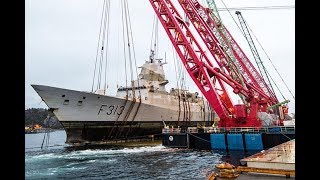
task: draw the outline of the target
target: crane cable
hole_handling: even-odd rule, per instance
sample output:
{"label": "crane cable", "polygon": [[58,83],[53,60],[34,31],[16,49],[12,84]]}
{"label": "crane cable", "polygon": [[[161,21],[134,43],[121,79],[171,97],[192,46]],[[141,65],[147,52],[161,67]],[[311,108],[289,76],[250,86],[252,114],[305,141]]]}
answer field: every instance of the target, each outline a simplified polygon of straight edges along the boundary
{"label": "crane cable", "polygon": [[[282,6],[254,6],[238,7],[221,8],[217,8],[218,11],[227,11],[228,9],[233,11],[246,10],[270,10],[287,9],[291,9],[295,8],[295,5],[284,5]],[[202,4],[205,4],[206,3],[205,0],[202,0]],[[219,18],[220,20],[220,17]]]}
{"label": "crane cable", "polygon": [[271,80],[276,87],[279,92],[284,100],[286,100],[286,99],[280,90],[278,86],[275,82],[272,77],[269,73],[270,72],[266,71],[268,76],[269,76]]}
{"label": "crane cable", "polygon": [[[277,69],[272,62],[270,58],[263,47],[262,46],[257,38],[251,29],[249,25],[248,26],[248,27],[251,32],[258,43],[259,45],[262,49],[265,54],[270,62],[277,73],[286,87],[288,91],[289,91],[293,98],[294,99],[295,99],[294,95],[292,93],[285,82],[280,74]],[[270,74],[269,76],[271,77]],[[280,91],[279,88],[278,90]]]}
{"label": "crane cable", "polygon": [[[100,86],[102,81],[102,77],[101,77],[103,69],[103,65],[104,59],[103,60],[104,52],[105,52],[107,52],[107,48],[106,51],[105,50],[104,46],[106,37],[106,29],[108,24],[109,26],[108,22],[109,12],[109,4],[107,0],[105,7],[106,6],[104,9],[105,9],[104,14],[103,29],[102,33],[103,32],[102,36],[101,49],[100,62],[99,66],[98,79],[97,89],[100,89]],[[108,42],[108,39],[107,40]]]}
{"label": "crane cable", "polygon": [[[177,52],[175,50],[173,45],[171,44],[172,53],[173,53],[172,55],[174,60],[174,64],[176,77],[176,88],[178,89],[178,93],[180,96],[180,89],[182,90],[184,88],[183,83],[184,78],[183,77],[184,68],[182,68],[183,64],[182,66],[181,61],[176,60],[179,58]],[[168,40],[169,42],[169,39]]]}
{"label": "crane cable", "polygon": [[154,14],[153,21],[152,29],[151,38],[150,43],[151,41],[150,46],[150,50],[152,50],[153,39],[154,33],[155,29],[154,31],[155,27],[156,15],[157,14]]}
{"label": "crane cable", "polygon": [[[177,94],[178,100],[178,114],[177,125],[179,126],[180,121],[181,109],[181,100],[180,93],[179,82],[179,78],[177,63],[176,53],[174,49],[173,44],[171,44],[172,51],[173,55],[174,65],[175,72],[176,82],[176,89],[178,90]],[[168,40],[169,42],[169,39]]]}
{"label": "crane cable", "polygon": [[[171,47],[172,49],[174,62],[176,78],[176,84],[178,91],[178,95],[177,93],[179,104],[179,109],[178,120],[178,124],[176,125],[179,125],[181,113],[181,102],[182,100],[183,111],[183,115],[182,119],[186,126],[187,120],[190,120],[190,107],[188,99],[186,97],[186,92],[183,90],[187,88],[185,86],[186,82],[185,75],[186,72],[181,63],[181,61],[176,60],[179,58],[176,52],[173,48],[174,48],[172,44],[171,43]],[[181,100],[181,98],[182,94],[183,96]],[[187,105],[186,103],[185,101],[187,101]]]}
{"label": "crane cable", "polygon": [[[129,25],[129,29],[131,38],[132,46],[133,53],[133,57],[135,65],[135,69],[137,81],[137,86],[140,87],[140,85],[138,75],[138,68],[137,64],[135,51],[133,37],[131,23],[129,8],[128,9],[129,5],[128,7],[128,1],[124,1],[126,2],[127,13]],[[138,88],[139,98],[141,101],[141,95],[140,88]],[[132,90],[134,90],[133,88],[132,86]]]}
{"label": "crane cable", "polygon": [[[271,61],[270,57],[269,57],[264,49],[260,43],[257,39],[257,38],[253,33],[253,35],[257,41],[260,46],[263,50],[266,55],[274,68],[280,77],[282,81],[285,85],[289,91],[290,93],[293,97],[295,100],[295,98],[291,92],[281,76]],[[237,26],[241,33],[245,36],[243,31],[241,29],[238,24],[235,20],[231,13],[230,12],[229,8],[227,7],[223,1],[224,0],[221,0],[221,1],[226,9],[227,9],[228,12],[232,18],[234,22]],[[251,28],[248,26],[250,31],[252,32]],[[277,88],[280,92],[282,94],[278,87]],[[269,73],[268,73],[270,77],[271,77]],[[272,81],[275,83],[273,80]],[[285,97],[284,99],[286,99]]]}
{"label": "crane cable", "polygon": [[[276,87],[279,92],[284,100],[286,100],[286,99],[276,83],[275,82],[272,77],[267,70],[263,64],[262,60],[260,59],[259,54],[257,54],[261,62],[262,67],[266,74],[267,79],[269,82],[271,87],[270,87],[273,93],[274,93],[274,91],[270,82],[269,78],[269,76],[272,82]],[[249,36],[252,41],[252,43],[254,42],[253,41],[251,37],[251,34],[253,34],[253,35],[258,43],[259,43],[258,39],[257,38],[250,27],[248,23],[244,20],[241,14],[240,13],[241,19],[243,19],[243,21],[245,25],[248,30]],[[256,62],[260,72],[262,75],[262,70],[260,70],[260,68],[258,64],[260,63],[258,62]],[[243,29],[242,33],[245,34],[244,29]],[[256,49],[256,48],[254,44],[253,45],[255,49]],[[260,45],[262,44],[259,44],[262,48],[264,48]],[[249,40],[246,37],[247,41]],[[257,50],[256,51],[256,53],[258,53]],[[235,13],[238,15],[240,14]],[[251,32],[251,33],[249,32],[250,30]],[[240,16],[239,19],[240,21]],[[252,51],[252,49],[250,46],[251,49]],[[250,45],[250,43],[248,44]]]}
{"label": "crane cable", "polygon": [[[124,12],[123,7],[121,3],[121,5],[121,9],[122,21],[122,30],[123,42],[123,46],[124,54],[123,52],[124,57],[124,61],[125,65],[124,63],[125,71],[125,80],[126,78],[125,82],[126,86],[125,85],[126,89],[125,87],[126,91],[126,97],[128,97],[128,85],[127,81],[128,83],[127,77],[128,79],[127,70],[127,58],[126,53],[125,38],[125,31],[124,27],[125,29],[124,25],[125,27],[124,18]],[[121,2],[122,3],[123,3],[123,0],[121,0]]]}
{"label": "crane cable", "polygon": [[[137,72],[137,68],[135,54],[133,39],[132,33],[131,22],[129,12],[128,3],[126,0],[122,0],[123,5],[122,8],[122,13],[124,8],[124,18],[125,24],[127,41],[128,51],[128,57],[129,61],[130,75],[131,83],[132,89],[131,87],[132,93],[132,97],[135,98],[134,82],[133,77],[133,66],[131,50],[131,45],[132,42],[133,59],[134,57],[135,65],[136,74],[138,77]],[[139,91],[139,97],[140,95],[140,89]],[[138,83],[139,85],[139,81],[138,79]],[[131,43],[129,42],[131,41]]]}
{"label": "crane cable", "polygon": [[104,15],[105,7],[106,0],[104,0],[102,13],[101,16],[100,26],[99,31],[99,35],[97,48],[95,61],[94,72],[92,84],[92,87],[91,92],[93,92],[94,83],[95,81],[96,69],[98,57],[98,55],[100,44],[101,35],[102,27],[103,19]]}
{"label": "crane cable", "polygon": [[[121,23],[117,23],[117,48],[116,59],[121,59],[120,54],[121,49],[120,46],[121,46],[120,43],[120,35],[121,31],[120,33],[121,26],[122,24]],[[119,75],[119,76],[116,77],[116,87],[118,90],[120,82],[122,78],[123,77]],[[116,61],[116,67],[120,67],[120,65],[121,61]],[[119,2],[119,8],[118,6],[119,10],[121,8],[121,4]],[[123,75],[122,72],[121,75]]]}
{"label": "crane cable", "polygon": [[107,77],[108,65],[108,58],[109,52],[108,54],[109,41],[109,37],[110,21],[110,3],[111,2],[107,3],[107,10],[108,14],[107,18],[106,22],[107,20],[107,33],[106,37],[107,35],[106,40],[107,38],[106,43],[106,55],[105,60],[106,58],[105,67],[105,76],[104,80],[105,78],[104,90],[104,94],[106,94],[106,91],[108,87],[108,81]]}
{"label": "crane cable", "polygon": [[228,9],[233,11],[242,10],[271,10],[286,9],[292,9],[296,7],[293,5],[288,5],[286,6],[262,6],[258,7],[256,6],[252,7],[254,6],[248,7],[237,7],[221,8],[216,9],[219,11],[226,11]]}
{"label": "crane cable", "polygon": [[173,47],[173,45],[171,46],[173,55],[174,63],[175,74],[176,80],[176,87],[179,91],[179,79],[180,79],[178,71],[179,72],[180,72],[178,68],[176,55],[175,51]]}
{"label": "crane cable", "polygon": [[130,39],[129,35],[128,20],[127,7],[126,0],[123,0],[123,5],[125,16],[124,15],[126,26],[125,25],[126,29],[126,35],[127,39],[128,53],[129,64],[130,72],[130,78],[132,83],[133,79],[133,71],[132,66],[131,51]]}
{"label": "crane cable", "polygon": [[[159,48],[158,43],[158,19],[156,18],[156,14],[154,14],[152,29],[151,38],[150,50],[152,54],[152,50],[153,52],[155,56],[154,59],[157,59],[158,51],[159,53],[158,46]],[[153,49],[152,49],[152,45],[153,45]],[[154,39],[154,43],[153,41]]]}

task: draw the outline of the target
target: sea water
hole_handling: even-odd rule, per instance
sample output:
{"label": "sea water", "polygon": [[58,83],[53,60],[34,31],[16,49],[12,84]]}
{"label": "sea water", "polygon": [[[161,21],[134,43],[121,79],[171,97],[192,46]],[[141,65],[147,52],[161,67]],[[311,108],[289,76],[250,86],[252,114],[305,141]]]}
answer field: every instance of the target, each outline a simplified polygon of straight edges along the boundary
{"label": "sea water", "polygon": [[171,179],[175,180],[182,179],[205,179],[206,176],[215,170],[215,165],[228,161],[234,165],[238,165],[240,159],[248,156],[242,152],[235,152],[228,154],[224,151],[197,150],[170,148],[162,146],[161,143],[154,145],[139,147],[107,148],[76,150],[72,150],[65,144],[66,134],[63,130],[50,132],[49,144],[43,139],[48,137],[45,133],[31,134],[25,134],[25,179],[118,179]]}

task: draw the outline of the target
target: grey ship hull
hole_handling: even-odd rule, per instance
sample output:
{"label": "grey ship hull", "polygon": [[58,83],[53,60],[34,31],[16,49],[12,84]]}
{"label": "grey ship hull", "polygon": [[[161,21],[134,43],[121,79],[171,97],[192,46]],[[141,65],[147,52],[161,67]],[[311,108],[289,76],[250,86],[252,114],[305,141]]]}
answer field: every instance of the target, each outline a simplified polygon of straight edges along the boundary
{"label": "grey ship hull", "polygon": [[197,124],[210,125],[213,123],[213,113],[207,103],[202,100],[195,102],[189,102],[168,94],[150,92],[147,97],[140,100],[128,99],[91,93],[40,85],[31,85],[35,90],[61,123],[66,131],[67,135],[66,143],[81,143],[98,143],[121,139],[128,139],[145,137],[149,135],[160,135],[165,124],[171,126],[182,126],[186,124],[196,126]]}

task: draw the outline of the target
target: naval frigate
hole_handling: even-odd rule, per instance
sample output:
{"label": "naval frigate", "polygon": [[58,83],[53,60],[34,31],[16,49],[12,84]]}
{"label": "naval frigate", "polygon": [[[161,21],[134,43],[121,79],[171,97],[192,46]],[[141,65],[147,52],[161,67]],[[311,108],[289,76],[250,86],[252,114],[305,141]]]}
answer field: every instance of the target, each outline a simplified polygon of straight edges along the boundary
{"label": "naval frigate", "polygon": [[134,80],[130,86],[122,86],[118,87],[116,95],[112,96],[105,95],[104,90],[98,90],[91,92],[80,91],[42,85],[31,85],[63,126],[67,135],[66,144],[91,144],[100,143],[122,139],[129,139],[143,137],[157,134],[161,134],[163,128],[168,126],[179,127],[213,125],[214,113],[208,102],[196,92],[192,93],[186,90],[175,88],[171,88],[168,93],[165,86],[169,83],[165,76],[163,67],[164,63],[160,59],[156,59],[151,56],[140,68],[141,70],[136,80]]}

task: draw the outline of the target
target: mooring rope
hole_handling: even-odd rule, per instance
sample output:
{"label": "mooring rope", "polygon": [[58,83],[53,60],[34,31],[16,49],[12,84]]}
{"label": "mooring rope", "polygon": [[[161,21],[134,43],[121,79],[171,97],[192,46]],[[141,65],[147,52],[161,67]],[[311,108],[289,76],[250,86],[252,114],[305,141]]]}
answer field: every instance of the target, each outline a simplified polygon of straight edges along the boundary
{"label": "mooring rope", "polygon": [[206,142],[211,143],[211,142],[207,140],[194,135],[190,133],[186,133],[193,136],[197,138]]}

